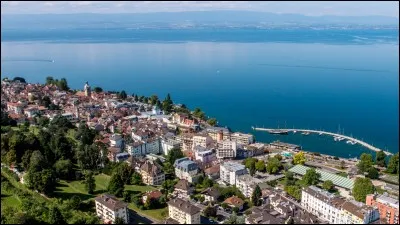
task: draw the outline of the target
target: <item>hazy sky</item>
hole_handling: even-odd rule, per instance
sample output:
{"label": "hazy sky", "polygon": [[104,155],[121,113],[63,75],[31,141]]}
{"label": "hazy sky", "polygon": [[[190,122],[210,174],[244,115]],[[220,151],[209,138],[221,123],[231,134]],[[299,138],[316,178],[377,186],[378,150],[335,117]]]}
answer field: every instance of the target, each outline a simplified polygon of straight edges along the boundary
{"label": "hazy sky", "polygon": [[243,1],[239,2],[227,1],[197,1],[192,2],[188,1],[161,1],[157,2],[145,1],[137,2],[113,1],[67,1],[59,2],[37,1],[32,2],[14,1],[1,1],[1,14],[60,13],[80,13],[84,12],[95,13],[125,13],[148,12],[196,11],[223,10],[246,10],[267,12],[280,13],[295,13],[313,16],[328,15],[360,16],[371,15],[381,15],[399,17],[399,1],[367,1],[363,2],[359,1],[336,2],[332,1],[316,2],[292,2],[288,1],[284,2],[259,2]]}

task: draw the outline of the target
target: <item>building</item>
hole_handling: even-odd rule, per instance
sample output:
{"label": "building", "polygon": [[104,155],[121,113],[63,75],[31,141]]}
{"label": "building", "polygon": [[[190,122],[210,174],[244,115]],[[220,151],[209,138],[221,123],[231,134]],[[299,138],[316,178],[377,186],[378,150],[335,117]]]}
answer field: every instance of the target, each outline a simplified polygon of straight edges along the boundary
{"label": "building", "polygon": [[218,160],[219,159],[226,158],[234,158],[236,157],[237,149],[237,145],[236,141],[232,141],[226,140],[227,141],[222,141],[217,143],[218,147],[216,151]]}
{"label": "building", "polygon": [[207,135],[199,134],[197,134],[193,136],[193,144],[192,148],[194,148],[196,146],[200,146],[205,148],[209,148],[211,144],[213,141],[211,137]]}
{"label": "building", "polygon": [[380,219],[383,221],[387,224],[399,224],[399,200],[391,197],[389,197],[386,193],[382,195],[375,195],[373,194],[367,195],[366,200],[366,204],[369,206],[374,206],[378,208],[380,215]]}
{"label": "building", "polygon": [[236,196],[233,196],[228,198],[222,203],[226,203],[229,207],[233,208],[236,207],[239,209],[240,212],[242,210],[245,202],[243,200]]}
{"label": "building", "polygon": [[146,199],[151,199],[158,200],[162,195],[162,194],[159,190],[155,190],[153,191],[149,191],[144,194],[142,198],[142,202],[144,203],[148,200]]}
{"label": "building", "polygon": [[183,179],[179,180],[175,186],[174,191],[174,195],[178,197],[183,199],[187,199],[188,200],[190,195],[193,194],[194,190],[194,187],[186,180]]}
{"label": "building", "polygon": [[207,135],[209,135],[213,140],[218,142],[221,141],[226,140],[230,140],[230,133],[228,129],[227,128],[217,127],[211,127],[206,129]]}
{"label": "building", "polygon": [[171,138],[164,138],[162,139],[161,140],[161,146],[162,152],[164,155],[168,155],[168,153],[171,149],[176,148],[180,148],[181,143],[178,141]]}
{"label": "building", "polygon": [[72,123],[77,123],[78,121],[78,120],[74,115],[73,113],[64,113],[62,114],[61,115],[61,116],[66,118],[67,119]]}
{"label": "building", "polygon": [[312,214],[329,222],[329,223],[338,224],[342,221],[341,215],[341,207],[345,202],[345,200],[336,197],[332,194],[328,192],[318,188],[314,186],[310,186],[302,190],[301,204],[306,210]]}
{"label": "building", "polygon": [[196,206],[192,205],[190,202],[179,198],[175,198],[167,202],[168,206],[169,218],[167,219],[167,223],[178,224],[200,224],[200,217],[201,209]]}
{"label": "building", "polygon": [[120,148],[121,150],[123,143],[123,139],[121,135],[119,134],[112,134],[110,138],[109,137],[110,142],[110,146],[113,147]]}
{"label": "building", "polygon": [[97,216],[101,218],[104,222],[105,223],[115,223],[116,218],[118,217],[122,218],[127,224],[129,220],[127,208],[128,204],[124,202],[119,200],[114,196],[108,194],[104,194],[99,196],[98,195],[95,199],[96,211]]}
{"label": "building", "polygon": [[195,160],[197,160],[203,163],[208,163],[212,162],[216,160],[216,157],[215,152],[214,154],[212,150],[207,150],[203,151],[195,151]]}
{"label": "building", "polygon": [[91,88],[88,83],[87,81],[86,84],[85,83],[84,88],[85,96],[91,97]]}
{"label": "building", "polygon": [[292,203],[283,198],[282,197],[280,194],[275,193],[270,196],[269,202],[273,209],[282,215],[286,218],[290,217],[288,216],[294,217],[294,214],[296,210],[296,206]]}
{"label": "building", "polygon": [[332,194],[328,192],[318,188],[314,186],[306,187],[302,191],[301,205],[310,213],[318,217],[331,223],[338,224],[366,224],[371,223],[379,219],[379,213],[378,209],[353,200],[347,201]]}
{"label": "building", "polygon": [[115,162],[122,162],[128,160],[128,159],[130,156],[128,153],[124,152],[122,153],[120,153],[116,154],[115,160],[117,161]]}
{"label": "building", "polygon": [[147,184],[148,185],[161,185],[165,180],[165,175],[160,165],[154,161],[147,160],[147,161],[140,166],[140,175],[141,173],[143,183]]}
{"label": "building", "polygon": [[216,202],[220,196],[220,194],[219,190],[215,187],[210,187],[212,188],[208,188],[202,192],[201,191],[202,196],[204,196],[205,201],[212,202]]}
{"label": "building", "polygon": [[342,205],[341,214],[341,223],[344,224],[368,224],[373,222],[379,220],[379,210],[375,207],[369,206],[365,204],[360,202],[356,202],[355,200],[350,200],[352,201],[347,201]]}
{"label": "building", "polygon": [[236,141],[236,143],[243,145],[248,145],[253,143],[254,142],[254,138],[253,135],[249,134],[239,133],[240,132],[236,132],[230,135],[230,140],[232,141]]}
{"label": "building", "polygon": [[[333,174],[316,168],[316,172],[320,174],[320,181],[323,182],[327,180],[331,180],[335,186],[341,187],[346,189],[351,191],[354,185],[354,181],[348,178],[343,177],[339,175]],[[300,165],[296,165],[288,170],[298,176],[304,176],[307,170],[312,168],[306,166]]]}
{"label": "building", "polygon": [[254,178],[248,174],[244,174],[236,177],[236,187],[242,192],[245,197],[250,198],[257,184],[262,183],[262,181],[256,178]]}
{"label": "building", "polygon": [[248,173],[244,165],[238,163],[232,162],[225,162],[220,164],[220,176],[221,180],[228,184],[232,185],[236,185],[236,180],[237,176]]}
{"label": "building", "polygon": [[186,158],[177,159],[174,164],[175,170],[175,175],[180,179],[184,179],[190,182],[191,183],[196,182],[199,176],[199,168],[197,164],[189,159],[190,158],[184,157]]}
{"label": "building", "polygon": [[270,214],[271,213],[269,209],[261,207],[256,207],[252,208],[252,213],[248,216],[245,219],[245,224],[284,224],[284,219],[280,218],[278,218]]}
{"label": "building", "polygon": [[210,179],[215,180],[220,178],[220,165],[215,165],[213,166],[208,168],[204,170],[204,174]]}
{"label": "building", "polygon": [[270,148],[277,149],[293,151],[298,151],[302,149],[301,146],[296,145],[282,142],[278,141],[275,141],[269,144],[269,146]]}
{"label": "building", "polygon": [[241,148],[241,153],[243,154],[239,155],[245,158],[257,156],[263,154],[264,152],[265,145],[261,143],[252,143],[254,144],[247,145],[246,144],[242,150]]}

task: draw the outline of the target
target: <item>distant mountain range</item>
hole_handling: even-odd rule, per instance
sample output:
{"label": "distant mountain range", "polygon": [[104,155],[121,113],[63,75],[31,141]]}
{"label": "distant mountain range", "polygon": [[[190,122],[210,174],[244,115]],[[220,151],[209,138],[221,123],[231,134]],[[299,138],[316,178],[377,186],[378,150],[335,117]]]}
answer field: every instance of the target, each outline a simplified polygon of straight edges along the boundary
{"label": "distant mountain range", "polygon": [[1,19],[2,29],[35,28],[52,28],[77,27],[103,24],[108,24],[112,26],[125,26],[141,24],[165,25],[167,24],[176,26],[179,25],[185,26],[208,25],[232,25],[241,26],[262,24],[281,25],[289,24],[296,25],[368,25],[377,26],[382,25],[399,26],[399,19],[395,17],[381,16],[308,16],[297,14],[279,14],[263,12],[243,11],[191,11],[189,12],[168,12],[146,13],[110,14],[98,14],[90,13],[68,14],[2,14]]}

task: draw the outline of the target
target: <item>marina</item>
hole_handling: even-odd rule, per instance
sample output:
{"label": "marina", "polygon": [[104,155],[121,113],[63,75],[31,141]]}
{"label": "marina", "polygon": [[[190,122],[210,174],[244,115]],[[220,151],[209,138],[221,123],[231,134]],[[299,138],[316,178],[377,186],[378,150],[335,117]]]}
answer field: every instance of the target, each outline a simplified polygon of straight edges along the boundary
{"label": "marina", "polygon": [[[371,150],[376,152],[383,151],[383,150],[380,149],[363,141],[357,139],[352,137],[347,136],[342,134],[338,134],[330,132],[314,130],[300,129],[278,129],[264,128],[252,127],[253,130],[260,131],[266,131],[269,133],[275,133],[277,129],[280,133],[285,132],[291,132],[295,133],[296,132],[300,132],[305,135],[307,135],[311,133],[316,133],[320,135],[324,134],[327,135],[333,136],[335,141],[349,140],[345,143],[353,145],[358,144],[359,144]],[[383,152],[389,156],[394,154],[387,151]]]}

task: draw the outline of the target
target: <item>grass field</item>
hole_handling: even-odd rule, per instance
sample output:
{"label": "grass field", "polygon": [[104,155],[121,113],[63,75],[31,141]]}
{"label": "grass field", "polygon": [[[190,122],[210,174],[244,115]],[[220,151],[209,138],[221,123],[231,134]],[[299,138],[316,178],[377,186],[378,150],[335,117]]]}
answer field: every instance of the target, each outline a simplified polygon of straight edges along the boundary
{"label": "grass field", "polygon": [[[80,181],[74,181],[68,182],[64,180],[60,180],[59,184],[57,186],[55,193],[55,197],[65,200],[72,198],[72,196],[79,196],[82,201],[89,200],[94,198],[98,195],[107,192],[107,188],[110,178],[110,176],[104,174],[100,174],[95,176],[96,183],[96,187],[95,191],[93,195],[87,193],[84,184]],[[147,216],[156,220],[163,220],[167,214],[167,208],[158,209],[152,210],[141,210],[134,205],[133,203],[129,203],[129,208],[145,216]],[[156,190],[156,188],[151,186],[126,185],[125,185],[125,189],[133,193],[131,194],[136,194],[143,193],[147,191]]]}
{"label": "grass field", "polygon": [[1,202],[2,206],[9,206],[17,208],[20,207],[21,203],[21,201],[18,196],[15,195],[6,191],[6,190],[1,189]]}

